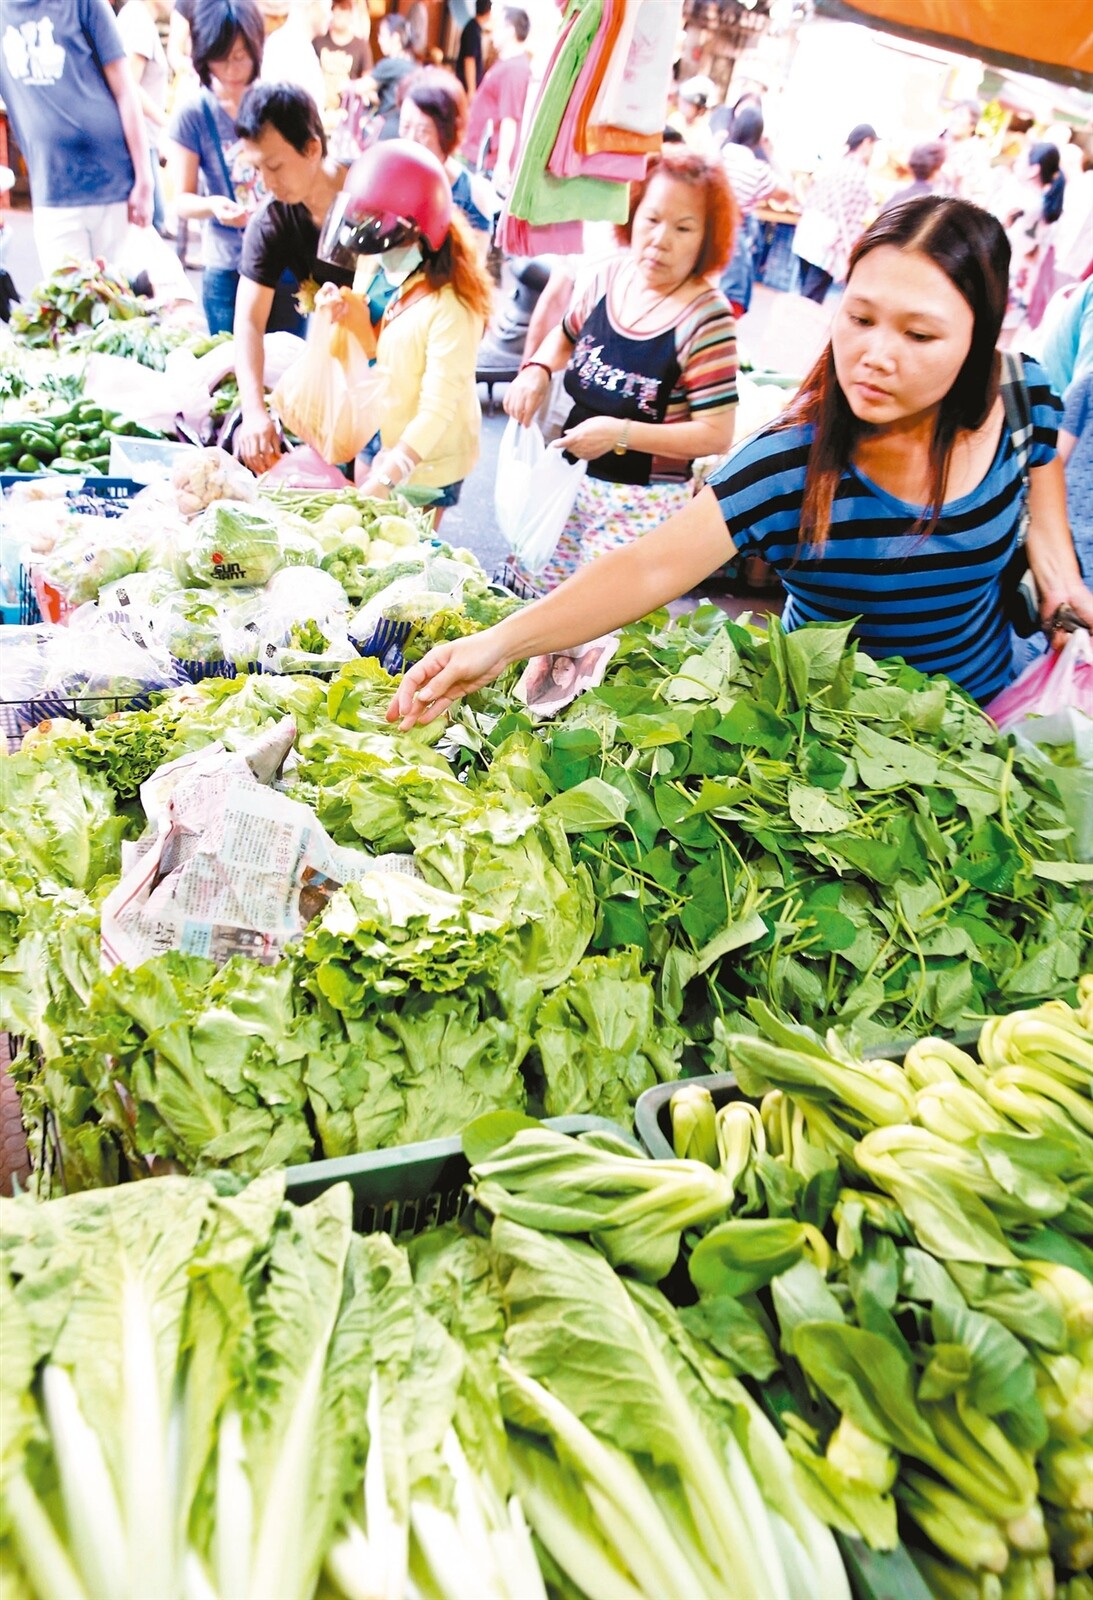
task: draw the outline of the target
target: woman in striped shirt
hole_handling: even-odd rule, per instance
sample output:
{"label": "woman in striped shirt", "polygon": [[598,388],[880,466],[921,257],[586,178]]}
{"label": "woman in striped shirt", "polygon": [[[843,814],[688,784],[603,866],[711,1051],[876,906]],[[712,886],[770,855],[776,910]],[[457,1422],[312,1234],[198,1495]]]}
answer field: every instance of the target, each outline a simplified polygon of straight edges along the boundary
{"label": "woman in striped shirt", "polygon": [[[1011,633],[1002,611],[1000,581],[1017,543],[1024,481],[999,390],[1000,360],[995,347],[1006,305],[1009,247],[999,222],[968,202],[932,196],[909,201],[879,218],[855,246],[846,292],[835,315],[831,339],[786,417],[743,443],[690,505],[636,547],[607,556],[551,595],[484,633],[433,649],[405,678],[388,713],[392,720],[426,721],[517,659],[571,647],[645,614],[693,586],[740,551],[760,553],[778,569],[788,595],[784,625],[856,619],[856,635],[874,656],[900,656],[924,672],[946,673],[980,701],[990,699],[1011,677]],[[1055,448],[1059,407],[1037,363],[1025,366],[1031,410],[1027,551],[1047,632],[1065,605],[1093,627],[1093,594],[1083,583],[1067,522],[1063,473]]]}
{"label": "woman in striped shirt", "polygon": [[581,566],[640,538],[690,501],[693,458],[726,453],[731,446],[736,395],[735,325],[727,301],[706,279],[728,260],[737,212],[721,165],[679,146],[665,148],[632,198],[631,224],[619,233],[629,249],[597,270],[508,390],[504,409],[525,427],[536,419],[554,372],[565,368],[564,386],[572,404],[559,446],[590,464],[555,552],[541,575],[533,575],[510,557],[498,577],[525,598],[554,588]]}

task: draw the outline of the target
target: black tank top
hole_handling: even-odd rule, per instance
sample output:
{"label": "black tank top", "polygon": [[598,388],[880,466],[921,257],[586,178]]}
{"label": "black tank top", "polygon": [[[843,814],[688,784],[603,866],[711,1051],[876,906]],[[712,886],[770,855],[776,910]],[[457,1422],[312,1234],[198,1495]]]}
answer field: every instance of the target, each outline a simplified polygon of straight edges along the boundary
{"label": "black tank top", "polygon": [[[565,374],[564,387],[575,403],[566,422],[567,431],[588,418],[604,416],[637,422],[662,423],[666,417],[671,395],[682,373],[676,352],[676,327],[645,337],[625,336],[611,323],[606,294],[593,307],[583,325]],[[653,454],[629,449],[621,457],[612,451],[589,462],[588,476],[616,483],[649,485]]]}

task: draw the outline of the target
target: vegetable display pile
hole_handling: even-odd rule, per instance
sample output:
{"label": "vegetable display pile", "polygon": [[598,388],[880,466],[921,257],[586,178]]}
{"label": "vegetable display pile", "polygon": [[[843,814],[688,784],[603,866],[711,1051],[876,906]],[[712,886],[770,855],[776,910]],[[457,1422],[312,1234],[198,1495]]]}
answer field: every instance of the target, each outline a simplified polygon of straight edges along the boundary
{"label": "vegetable display pile", "polygon": [[[902,1065],[867,1061],[755,1007],[765,1038],[736,1034],[727,1043],[739,1086],[719,1090],[720,1107],[699,1081],[676,1090],[671,1103],[677,1159],[646,1163],[542,1128],[513,1132],[502,1117],[484,1120],[465,1135],[477,1202],[502,1226],[588,1238],[616,1269],[665,1286],[689,1335],[710,1342],[731,1370],[759,1383],[780,1419],[807,1503],[831,1525],[884,1551],[903,1539],[935,1600],[1086,1596],[1093,1559],[1093,1254],[1089,1249],[1093,1118],[1093,978],[1085,978],[1078,1012],[1059,1002],[987,1021],[975,1057],[940,1039],[919,1040]],[[629,1342],[622,1336],[602,1372],[621,1378]]]}
{"label": "vegetable display pile", "polygon": [[598,910],[594,949],[634,945],[658,976],[659,1006],[700,1043],[715,1042],[698,1070],[717,1060],[716,1031],[754,993],[803,1021],[852,1024],[863,1041],[923,1027],[951,1029],[984,1010],[1057,995],[1075,980],[1091,955],[1090,867],[1072,861],[1068,823],[1053,787],[950,681],[926,677],[897,661],[875,662],[856,649],[845,625],[813,625],[787,635],[773,618],[768,632],[735,624],[710,607],[672,626],[655,617],[627,629],[603,685],[589,690],[551,724],[523,732],[503,694],[485,702],[500,719],[484,737],[473,712],[462,719],[488,761],[527,768],[523,784],[571,833],[575,857],[594,877]]}
{"label": "vegetable display pile", "polygon": [[0,471],[27,473],[48,471],[82,476],[107,472],[111,439],[116,436],[161,439],[163,434],[88,400],[78,400],[57,409],[0,423]]}
{"label": "vegetable display pile", "polygon": [[1078,1010],[1059,1003],[986,1021],[974,1056],[941,1039],[918,1040],[902,1064],[869,1062],[756,1006],[762,1034],[729,1037],[736,1086],[681,1085],[671,1099],[675,1158],[652,1159],[610,1127],[573,1137],[506,1111],[480,1117],[463,1134],[474,1202],[461,1225],[428,1229],[404,1244],[352,1234],[350,1190],[337,1184],[303,1208],[285,1203],[280,1173],[242,1187],[175,1177],[54,1200],[0,1202],[0,1303],[5,1329],[0,1577],[13,1600],[230,1600],[771,1600],[850,1600],[844,1556],[859,1565],[860,1544],[895,1553],[885,1592],[910,1600],[1088,1600],[1093,1553],[1093,1308],[1089,1213],[1093,1103],[1093,979],[1085,978]]}
{"label": "vegetable display pile", "polygon": [[[907,1023],[950,1031],[975,1012],[1068,992],[1087,958],[1089,903],[1055,791],[952,685],[863,657],[838,628],[808,628],[790,638],[700,617],[670,626],[662,616],[626,630],[606,680],[549,728],[534,729],[511,693],[513,674],[441,728],[396,732],[384,719],[392,681],[372,660],[354,660],[325,685],[312,678],[209,680],[147,713],[39,734],[8,766],[15,781],[0,826],[0,856],[13,867],[4,907],[10,942],[0,970],[0,1024],[34,1044],[15,1065],[35,1140],[48,1117],[69,1189],[151,1172],[228,1167],[239,1173],[453,1133],[489,1107],[625,1118],[640,1092],[681,1072],[722,1068],[731,1031],[756,1028],[745,1001],[758,994],[776,1013],[853,1026],[864,1040]],[[218,739],[235,749],[257,729],[290,714],[298,729],[286,790],[312,808],[335,843],[411,855],[416,876],[397,879],[380,899],[350,884],[273,967],[168,953],[135,970],[99,971],[97,910],[120,868],[120,835],[136,835],[142,821],[131,797],[159,763]]]}
{"label": "vegetable display pile", "polygon": [[136,295],[100,261],[77,262],[73,260],[61,266],[33,290],[26,303],[13,308],[11,320],[12,330],[18,340],[29,347],[46,346],[54,348],[70,342],[72,335],[89,328],[98,328],[110,320],[121,321],[145,317],[149,302]]}
{"label": "vegetable display pile", "polygon": [[[383,1236],[354,1236],[346,1185],[299,1209],[283,1202],[281,1177],[273,1174],[230,1197],[197,1180],[166,1179],[151,1191],[125,1187],[50,1203],[0,1202],[0,1280],[5,1332],[0,1577],[8,1600],[501,1600],[816,1600],[850,1600],[834,1538],[793,1487],[793,1464],[775,1430],[710,1342],[693,1334],[656,1288],[618,1276],[590,1246],[498,1220],[488,1240],[436,1230],[403,1249]],[[618,1134],[585,1135],[590,1150],[649,1167]]]}
{"label": "vegetable display pile", "polygon": [[[727,1043],[737,1085],[711,1092],[698,1082],[675,1091],[670,1107],[675,1148],[706,1160],[732,1188],[731,1215],[688,1244],[688,1269],[698,1326],[738,1338],[738,1361],[764,1382],[780,1363],[790,1375],[788,1447],[809,1478],[811,1502],[833,1525],[886,1549],[902,1528],[929,1589],[938,1598],[1052,1596],[1057,1581],[1084,1596],[1093,1554],[1093,978],[1085,977],[1079,1011],[1058,1003],[987,1020],[975,1056],[941,1039],[920,1040],[901,1066],[862,1059],[755,1006],[764,1038],[734,1035]],[[502,1151],[482,1181],[509,1186],[495,1208],[525,1221],[534,1208],[522,1191],[539,1192],[527,1158],[507,1165]]]}

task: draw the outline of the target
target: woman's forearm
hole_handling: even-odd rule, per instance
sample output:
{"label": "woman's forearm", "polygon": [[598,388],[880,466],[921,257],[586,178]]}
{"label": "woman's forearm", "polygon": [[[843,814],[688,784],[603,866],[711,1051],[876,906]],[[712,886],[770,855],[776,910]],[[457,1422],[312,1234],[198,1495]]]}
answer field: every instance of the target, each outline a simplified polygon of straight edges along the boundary
{"label": "woman's forearm", "polygon": [[735,408],[711,418],[694,418],[676,423],[662,424],[635,422],[631,424],[627,436],[628,448],[665,458],[685,460],[727,453],[732,444],[735,419]]}
{"label": "woman's forearm", "polygon": [[1051,592],[1080,578],[1080,571],[1067,516],[1065,480],[1062,461],[1057,457],[1044,466],[1031,469],[1029,476],[1029,526],[1027,548],[1029,564],[1043,592]]}
{"label": "woman's forearm", "polygon": [[543,599],[509,616],[495,630],[509,662],[574,647],[640,618],[686,593],[736,553],[712,490],[706,489],[652,533],[577,570],[576,574]]}
{"label": "woman's forearm", "polygon": [[179,218],[186,220],[204,220],[215,215],[211,197],[191,193],[177,192],[175,199],[175,209]]}
{"label": "woman's forearm", "polygon": [[551,372],[556,372],[565,367],[573,352],[573,344],[559,322],[547,335],[527,360],[548,367]]}

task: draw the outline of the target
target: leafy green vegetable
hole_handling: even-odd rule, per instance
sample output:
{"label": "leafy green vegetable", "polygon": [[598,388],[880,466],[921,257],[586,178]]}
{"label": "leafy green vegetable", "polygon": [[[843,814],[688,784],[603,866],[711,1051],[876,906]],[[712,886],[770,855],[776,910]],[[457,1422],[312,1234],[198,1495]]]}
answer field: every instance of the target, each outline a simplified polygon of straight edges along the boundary
{"label": "leafy green vegetable", "polygon": [[534,1042],[544,1079],[543,1105],[548,1116],[591,1113],[624,1122],[641,1092],[678,1074],[679,1037],[656,1025],[652,980],[641,972],[636,951],[614,956],[585,957],[566,980],[549,994],[536,1013]]}

